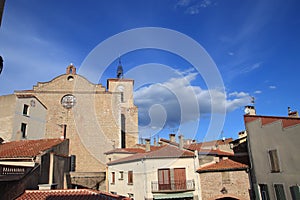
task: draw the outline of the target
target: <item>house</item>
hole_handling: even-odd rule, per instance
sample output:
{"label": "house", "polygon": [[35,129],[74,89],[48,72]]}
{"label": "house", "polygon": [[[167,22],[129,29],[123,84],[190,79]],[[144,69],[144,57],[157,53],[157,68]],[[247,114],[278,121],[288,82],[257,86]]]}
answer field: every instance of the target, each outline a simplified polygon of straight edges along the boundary
{"label": "house", "polygon": [[249,190],[250,186],[248,174],[248,166],[244,164],[237,162],[227,158],[224,158],[219,161],[214,163],[201,166],[197,171],[200,175],[201,195],[203,200],[226,199],[236,199],[250,200]]}
{"label": "house", "polygon": [[13,199],[20,195],[27,189],[38,189],[39,187],[48,188],[66,188],[68,183],[67,181],[67,177],[69,170],[69,164],[70,160],[68,155],[69,153],[69,141],[65,139],[41,139],[39,140],[23,140],[1,143],[0,146],[0,193],[1,199]]}
{"label": "house", "polygon": [[208,141],[197,143],[195,141],[190,143],[191,142],[184,143],[184,142],[185,141],[190,141],[189,139],[185,140],[183,139],[183,135],[179,135],[179,142],[177,143],[175,138],[175,134],[169,134],[169,140],[162,138],[161,137],[160,141],[163,145],[167,144],[179,147],[180,145],[180,141],[182,141],[183,143],[182,145],[184,149],[189,150],[195,152],[197,151],[199,160],[199,165],[202,165],[208,163],[214,162],[219,159],[225,157],[233,157],[234,153],[230,146],[230,144],[233,140],[230,138],[219,140]]}
{"label": "house", "polygon": [[107,170],[108,192],[115,194],[118,194],[136,199],[186,199],[201,199],[199,189],[199,185],[198,174],[195,172],[199,165],[197,155],[188,150],[184,150],[182,147],[178,147],[171,145],[163,145],[158,147],[153,150],[150,149],[150,140],[147,140],[146,147],[146,151],[143,153],[136,153],[130,156],[111,161],[112,162],[107,163]]}
{"label": "house", "polygon": [[69,200],[83,200],[81,199],[88,200],[131,200],[127,198],[119,195],[115,195],[104,192],[100,192],[95,190],[87,189],[68,189],[64,190],[26,190],[22,195],[15,199],[18,200],[26,200],[30,199],[47,200],[64,200],[62,199]]}
{"label": "house", "polygon": [[24,95],[10,94],[12,95],[8,95],[0,96],[0,137],[5,141],[12,141],[16,140],[27,139],[31,140],[45,138],[45,122],[46,124],[47,107],[41,102],[35,96],[30,94]]}
{"label": "house", "polygon": [[[252,114],[244,114],[244,120],[247,133],[248,149],[250,164],[251,183],[253,199],[267,199],[269,200],[282,199],[280,200],[289,199],[295,200],[300,198],[300,161],[299,152],[300,130],[300,118],[295,115],[289,115],[288,117],[270,116],[264,116]],[[293,114],[292,112],[288,114]]]}
{"label": "house", "polygon": [[232,157],[232,159],[238,162],[245,164],[249,166],[250,164],[248,150],[247,132],[244,130],[245,131],[240,131],[238,134],[239,138],[235,140],[230,142],[230,146],[231,145],[234,152],[234,157]]}

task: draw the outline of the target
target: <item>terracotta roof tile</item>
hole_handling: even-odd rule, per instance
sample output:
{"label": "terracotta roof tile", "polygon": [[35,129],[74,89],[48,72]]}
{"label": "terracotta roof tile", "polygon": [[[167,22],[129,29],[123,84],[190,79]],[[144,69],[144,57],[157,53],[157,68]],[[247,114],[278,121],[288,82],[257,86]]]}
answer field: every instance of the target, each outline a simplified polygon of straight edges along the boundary
{"label": "terracotta roof tile", "polygon": [[27,199],[34,200],[83,200],[81,199],[88,200],[101,200],[105,199],[109,196],[109,199],[121,200],[125,200],[130,199],[121,196],[89,189],[67,189],[65,190],[27,190],[19,197],[15,200],[29,200]]}
{"label": "terracotta roof tile", "polygon": [[126,162],[137,161],[135,160],[145,159],[164,158],[177,158],[190,157],[194,157],[194,153],[190,151],[186,150],[181,150],[177,147],[170,145],[164,145],[166,146],[161,146],[155,150],[149,151],[149,152],[134,154],[134,155],[119,159],[113,161],[108,163],[108,165]]}
{"label": "terracotta roof tile", "polygon": [[46,150],[63,142],[65,140],[61,139],[42,139],[38,140],[27,140],[13,141],[0,144],[0,158],[12,158],[29,157],[33,157],[39,155],[41,152]]}
{"label": "terracotta roof tile", "polygon": [[234,156],[234,153],[223,151],[219,149],[200,149],[200,151],[198,151],[198,154],[203,155],[209,155],[224,156]]}
{"label": "terracotta roof tile", "polygon": [[[215,146],[222,145],[226,144],[227,145],[234,140],[232,138],[228,138],[224,140],[216,140],[203,142],[199,143],[195,143],[184,145],[185,150],[186,149],[196,151],[194,150],[201,151],[203,149],[211,149],[211,147]],[[162,138],[159,140],[169,144],[176,146],[179,146],[179,144],[175,142],[170,142],[172,141]]]}
{"label": "terracotta roof tile", "polygon": [[136,153],[144,153],[145,151],[145,149],[137,148],[117,148],[110,151],[104,153],[106,154],[119,153],[135,154]]}
{"label": "terracotta roof tile", "polygon": [[208,165],[201,167],[196,171],[199,173],[209,172],[224,171],[242,170],[249,168],[247,167],[249,166],[232,160],[230,159],[224,159],[219,162]]}
{"label": "terracotta roof tile", "polygon": [[295,125],[300,124],[300,118],[292,117],[287,117],[269,116],[251,115],[244,115],[244,118],[245,124],[256,120],[261,120],[261,125],[266,125],[277,121],[281,121],[282,123],[282,127],[284,128]]}

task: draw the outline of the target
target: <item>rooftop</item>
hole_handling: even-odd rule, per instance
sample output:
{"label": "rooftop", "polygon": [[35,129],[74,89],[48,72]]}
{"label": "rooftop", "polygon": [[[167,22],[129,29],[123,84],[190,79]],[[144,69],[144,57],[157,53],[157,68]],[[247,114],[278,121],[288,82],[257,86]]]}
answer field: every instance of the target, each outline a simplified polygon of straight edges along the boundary
{"label": "rooftop", "polygon": [[63,142],[65,140],[61,139],[41,139],[39,140],[24,140],[7,142],[0,144],[0,158],[16,158],[33,157],[38,155],[42,152],[51,148]]}
{"label": "rooftop", "polygon": [[147,159],[164,158],[179,158],[190,157],[194,157],[194,153],[190,151],[186,150],[182,150],[177,147],[170,145],[164,145],[166,146],[161,146],[158,148],[154,150],[150,150],[149,152],[141,153],[134,154],[134,155],[119,159],[113,161],[108,163],[108,165],[118,164],[119,163],[130,162],[143,159]]}
{"label": "rooftop", "polygon": [[29,200],[27,199],[34,200],[57,200],[55,199],[64,200],[83,200],[81,199],[88,200],[101,200],[105,199],[118,200],[125,200],[130,199],[120,196],[98,191],[89,189],[67,189],[65,190],[27,190],[19,197],[15,200]]}
{"label": "rooftop", "polygon": [[300,124],[300,118],[294,117],[287,117],[269,116],[251,115],[244,115],[244,118],[245,124],[256,120],[260,120],[262,126],[265,125],[270,124],[274,122],[280,121],[282,123],[282,127],[285,128],[291,126],[297,125]]}
{"label": "rooftop", "polygon": [[211,164],[201,167],[196,171],[199,173],[211,172],[226,171],[243,170],[244,170],[248,168],[248,165],[243,164],[232,160],[230,159],[223,159],[216,163]]}

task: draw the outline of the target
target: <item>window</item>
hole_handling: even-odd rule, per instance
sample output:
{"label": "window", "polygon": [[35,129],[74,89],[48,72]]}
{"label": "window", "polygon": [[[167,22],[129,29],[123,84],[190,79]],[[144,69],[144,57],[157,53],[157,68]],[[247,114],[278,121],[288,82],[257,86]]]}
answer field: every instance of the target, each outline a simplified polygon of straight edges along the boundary
{"label": "window", "polygon": [[294,185],[296,186],[291,186],[290,189],[291,194],[292,198],[292,200],[299,200],[300,198],[300,186],[298,185]]}
{"label": "window", "polygon": [[222,174],[222,183],[225,184],[230,184],[230,173],[225,171],[226,172],[221,172]]}
{"label": "window", "polygon": [[286,198],[284,190],[284,186],[281,184],[274,184],[274,186],[276,197],[277,200],[286,200]]}
{"label": "window", "polygon": [[123,171],[120,171],[119,174],[119,180],[123,180],[124,176],[123,178]]}
{"label": "window", "polygon": [[272,150],[269,150],[269,155],[271,168],[271,172],[276,173],[276,172],[280,172],[279,161],[278,157],[278,153],[276,149]]}
{"label": "window", "polygon": [[174,176],[174,184],[175,190],[185,190],[186,188],[186,173],[185,168],[175,168],[173,169],[174,173],[173,172]]}
{"label": "window", "polygon": [[24,103],[23,110],[23,115],[28,116],[29,114],[29,105],[25,104]]}
{"label": "window", "polygon": [[171,188],[170,173],[170,169],[158,169],[158,182],[159,190],[170,190]]}
{"label": "window", "polygon": [[133,184],[133,171],[128,171],[128,184]]}
{"label": "window", "polygon": [[121,114],[121,148],[126,148],[126,139],[125,124],[125,115],[123,114]]}
{"label": "window", "polygon": [[21,130],[22,138],[26,138],[27,134],[26,132],[27,126],[27,124],[25,123],[21,123]]}
{"label": "window", "polygon": [[124,94],[125,93],[121,92],[121,102],[124,102]]}
{"label": "window", "polygon": [[115,184],[115,172],[112,172],[111,175],[112,175],[111,180],[111,184]]}
{"label": "window", "polygon": [[268,190],[268,188],[266,184],[259,184],[261,197],[262,200],[270,200]]}

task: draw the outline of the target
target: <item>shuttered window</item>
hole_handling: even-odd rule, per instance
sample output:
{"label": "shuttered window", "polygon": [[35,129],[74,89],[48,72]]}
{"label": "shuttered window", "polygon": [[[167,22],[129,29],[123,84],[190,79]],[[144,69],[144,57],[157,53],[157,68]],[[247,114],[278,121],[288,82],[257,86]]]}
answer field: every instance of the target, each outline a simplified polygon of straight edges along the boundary
{"label": "shuttered window", "polygon": [[286,198],[284,190],[284,186],[281,184],[274,184],[274,186],[276,197],[277,200],[286,200]]}
{"label": "shuttered window", "polygon": [[128,184],[133,184],[133,171],[128,171]]}
{"label": "shuttered window", "polygon": [[279,163],[278,153],[276,149],[272,150],[269,150],[269,155],[271,168],[271,172],[276,173],[276,172],[280,172],[280,168]]}

